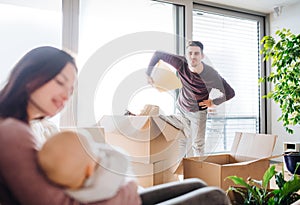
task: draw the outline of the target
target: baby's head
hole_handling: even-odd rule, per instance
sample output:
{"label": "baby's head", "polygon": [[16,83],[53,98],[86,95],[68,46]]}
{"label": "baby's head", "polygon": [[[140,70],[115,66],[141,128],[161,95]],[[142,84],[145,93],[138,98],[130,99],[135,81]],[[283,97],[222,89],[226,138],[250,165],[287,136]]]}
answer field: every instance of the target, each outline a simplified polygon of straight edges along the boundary
{"label": "baby's head", "polygon": [[86,179],[92,174],[96,166],[96,162],[90,147],[86,138],[81,134],[70,131],[65,131],[57,134],[48,139],[41,149],[38,153],[38,162],[42,169],[50,180],[60,185],[68,188],[75,189],[81,187]]}

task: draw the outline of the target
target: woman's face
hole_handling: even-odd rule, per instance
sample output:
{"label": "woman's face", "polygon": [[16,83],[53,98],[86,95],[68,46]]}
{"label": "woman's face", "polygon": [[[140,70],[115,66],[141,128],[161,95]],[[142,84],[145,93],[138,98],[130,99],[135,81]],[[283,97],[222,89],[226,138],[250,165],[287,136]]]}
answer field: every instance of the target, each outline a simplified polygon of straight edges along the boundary
{"label": "woman's face", "polygon": [[28,105],[27,110],[29,116],[29,120],[30,120],[42,117],[49,117],[53,116],[59,112],[64,107],[66,102],[72,94],[76,80],[76,70],[73,64],[67,63],[60,73],[58,74],[51,80],[36,90],[32,93],[31,93]]}

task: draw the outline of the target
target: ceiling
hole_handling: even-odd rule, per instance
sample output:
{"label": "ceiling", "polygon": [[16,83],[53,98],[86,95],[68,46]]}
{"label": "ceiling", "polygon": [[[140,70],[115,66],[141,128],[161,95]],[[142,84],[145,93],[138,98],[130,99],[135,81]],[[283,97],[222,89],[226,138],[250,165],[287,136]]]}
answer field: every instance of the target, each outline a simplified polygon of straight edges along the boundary
{"label": "ceiling", "polygon": [[274,11],[274,7],[282,7],[283,10],[284,8],[285,7],[290,6],[292,5],[300,2],[300,0],[205,0],[201,2],[208,2],[216,4],[225,5],[227,6],[240,8],[244,9],[258,12],[263,13],[271,13]]}
{"label": "ceiling", "polygon": [[[274,7],[282,6],[282,8],[293,5],[293,4],[298,3],[300,2],[300,0],[197,0],[194,1],[199,2],[207,2],[215,4],[225,5],[226,6],[240,8],[267,14],[268,13],[272,13],[274,9]],[[0,0],[0,3],[5,3],[21,5],[47,9],[53,9],[57,10],[62,9],[56,5],[60,5],[61,0]],[[105,4],[105,0],[102,0],[104,4]],[[115,1],[122,1],[120,0],[112,0]],[[130,0],[127,2],[129,3],[132,1]]]}
{"label": "ceiling", "polygon": [[61,1],[63,0],[0,0],[0,4],[2,3],[6,4],[10,4],[15,5],[29,7],[37,8],[51,10],[61,10]]}

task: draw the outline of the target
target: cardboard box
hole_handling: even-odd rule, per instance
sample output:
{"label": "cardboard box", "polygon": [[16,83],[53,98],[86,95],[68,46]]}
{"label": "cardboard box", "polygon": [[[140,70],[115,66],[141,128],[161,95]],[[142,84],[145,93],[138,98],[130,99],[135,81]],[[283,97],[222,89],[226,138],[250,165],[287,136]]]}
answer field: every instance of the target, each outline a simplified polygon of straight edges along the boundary
{"label": "cardboard box", "polygon": [[224,190],[227,190],[229,186],[233,186],[235,184],[230,180],[223,180],[228,176],[235,175],[241,177],[245,180],[249,177],[256,179],[262,179],[264,173],[268,168],[270,166],[268,158],[272,156],[273,151],[277,137],[276,135],[248,133],[236,133],[230,154],[221,154],[199,157],[183,158],[183,168],[184,178],[191,178],[196,177],[202,179],[210,186],[216,186],[220,187]]}
{"label": "cardboard box", "polygon": [[136,162],[131,162],[131,167],[134,174],[133,176],[136,180],[138,185],[139,185],[145,188],[160,184],[174,181],[178,181],[178,175],[174,172],[172,167],[170,168],[166,163],[165,165],[165,160],[161,161],[160,161],[153,163],[148,164]]}
{"label": "cardboard box", "polygon": [[177,175],[175,172],[182,159],[179,155],[179,149],[178,138],[185,136],[182,131],[163,120],[158,116],[103,116],[99,123],[105,129],[105,139],[106,143],[122,149],[128,156],[130,160],[134,176],[137,180],[138,184],[143,187],[147,187],[172,181],[177,181],[178,179]]}
{"label": "cardboard box", "polygon": [[181,88],[182,86],[181,80],[176,76],[176,72],[175,68],[171,68],[173,67],[162,60],[159,60],[159,61],[155,66],[151,74],[151,76],[154,82],[154,86],[158,91],[163,92],[171,90],[173,90]]}
{"label": "cardboard box", "polygon": [[183,132],[160,118],[159,116],[123,116],[104,116],[100,121],[100,125],[105,129],[105,139],[106,143],[120,148],[127,152],[131,161],[148,164],[164,160],[167,160],[170,165],[171,166],[180,161],[178,140],[177,139],[184,136]]}
{"label": "cardboard box", "polygon": [[96,126],[92,126],[94,127],[61,127],[60,130],[63,131],[69,130],[72,131],[81,133],[85,135],[90,135],[95,141],[96,142],[101,143],[105,143],[104,132],[104,128],[102,127]]}

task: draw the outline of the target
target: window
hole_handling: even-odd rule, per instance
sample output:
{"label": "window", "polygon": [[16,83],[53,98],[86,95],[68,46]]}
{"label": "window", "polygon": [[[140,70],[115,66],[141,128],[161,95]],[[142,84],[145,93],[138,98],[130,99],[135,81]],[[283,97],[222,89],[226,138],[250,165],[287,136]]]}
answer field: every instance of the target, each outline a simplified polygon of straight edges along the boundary
{"label": "window", "polygon": [[205,60],[215,68],[235,90],[236,95],[234,98],[218,107],[216,112],[210,114],[207,126],[207,134],[208,148],[207,152],[224,151],[230,150],[233,138],[236,132],[259,132],[262,127],[260,126],[261,120],[260,114],[261,108],[261,95],[258,80],[261,74],[261,65],[259,51],[260,46],[259,42],[262,35],[263,18],[259,16],[255,16],[236,12],[231,12],[213,8],[207,6],[195,5],[193,12],[193,39],[203,42],[204,46]]}
{"label": "window", "polygon": [[123,115],[127,109],[134,113],[139,113],[145,104],[154,104],[159,106],[164,113],[172,113],[174,110],[174,97],[173,93],[164,93],[160,92],[148,85],[145,73],[147,67],[154,50],[165,50],[175,53],[178,51],[176,34],[183,35],[180,31],[176,17],[183,11],[183,7],[172,4],[153,1],[136,1],[129,3],[126,1],[110,1],[104,2],[96,0],[91,0],[87,1],[81,1],[79,21],[79,37],[78,60],[80,70],[78,86],[78,125],[93,124],[99,120],[104,115]]}
{"label": "window", "polygon": [[[18,0],[7,3],[0,3],[0,31],[1,35],[0,42],[0,54],[2,57],[0,63],[1,70],[0,81],[0,86],[1,88],[6,81],[11,69],[24,54],[35,47],[49,45],[61,48],[62,40],[61,36],[62,30],[62,24],[61,1],[59,0],[38,3],[36,0],[34,3],[29,1],[27,2]],[[59,123],[59,116],[52,119],[58,126]]]}

